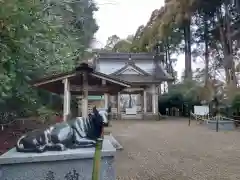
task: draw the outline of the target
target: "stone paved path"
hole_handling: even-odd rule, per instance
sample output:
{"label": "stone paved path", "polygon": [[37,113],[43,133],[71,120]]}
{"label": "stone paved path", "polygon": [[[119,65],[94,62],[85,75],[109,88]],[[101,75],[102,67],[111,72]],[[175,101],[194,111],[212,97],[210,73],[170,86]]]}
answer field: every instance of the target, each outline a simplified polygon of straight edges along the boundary
{"label": "stone paved path", "polygon": [[196,125],[195,123],[190,127],[187,126],[187,120],[165,120],[160,122],[152,121],[116,121],[112,122],[111,132],[114,136],[123,146],[125,150],[117,152],[116,163],[117,179],[126,180],[210,180],[235,180],[240,179],[240,132],[235,131],[229,132],[217,132],[209,130],[202,125]]}

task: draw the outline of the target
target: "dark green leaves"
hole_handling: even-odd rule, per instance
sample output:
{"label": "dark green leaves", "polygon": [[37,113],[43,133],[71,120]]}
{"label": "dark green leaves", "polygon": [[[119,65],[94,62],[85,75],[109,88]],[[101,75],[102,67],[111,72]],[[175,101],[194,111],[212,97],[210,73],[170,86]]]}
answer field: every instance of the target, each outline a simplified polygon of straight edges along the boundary
{"label": "dark green leaves", "polygon": [[97,29],[96,23],[93,17],[93,12],[96,8],[90,0],[44,0],[2,0],[0,3],[0,103],[0,111],[12,111],[13,104],[8,102],[15,102],[14,108],[19,112],[27,108],[32,109],[32,103],[40,103],[38,107],[34,105],[35,109],[40,106],[42,97],[38,97],[36,93],[29,86],[27,82],[32,79],[37,79],[50,74],[71,70],[76,64],[76,56],[83,54],[84,50],[88,47]]}

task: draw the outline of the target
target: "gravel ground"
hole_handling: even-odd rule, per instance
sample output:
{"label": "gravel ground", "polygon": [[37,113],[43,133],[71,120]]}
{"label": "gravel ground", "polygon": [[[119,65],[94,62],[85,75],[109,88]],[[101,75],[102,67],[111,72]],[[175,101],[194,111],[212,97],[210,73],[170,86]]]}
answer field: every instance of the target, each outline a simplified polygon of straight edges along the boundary
{"label": "gravel ground", "polygon": [[124,148],[124,150],[117,152],[116,159],[116,171],[118,180],[202,180],[235,180],[240,179],[240,132],[235,131],[227,132],[216,132],[208,129],[203,125],[196,125],[194,122],[189,128],[186,120],[172,120],[169,119],[158,122],[154,121],[113,121],[111,129],[112,133]]}

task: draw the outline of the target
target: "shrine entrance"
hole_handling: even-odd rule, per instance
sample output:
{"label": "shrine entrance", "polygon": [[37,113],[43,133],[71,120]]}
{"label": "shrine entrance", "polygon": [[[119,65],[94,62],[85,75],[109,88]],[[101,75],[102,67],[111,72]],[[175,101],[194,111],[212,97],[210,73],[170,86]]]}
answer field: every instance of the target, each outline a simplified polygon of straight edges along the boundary
{"label": "shrine entrance", "polygon": [[153,119],[158,118],[158,89],[159,87],[155,85],[144,85],[146,86],[142,86],[127,88],[118,93],[118,97],[119,101],[118,102],[118,106],[120,117],[120,119]]}
{"label": "shrine entrance", "polygon": [[119,104],[120,112],[122,116],[122,118],[127,118],[127,115],[130,118],[142,119],[143,104],[141,98],[142,98],[141,94],[133,93],[120,93],[120,100]]}

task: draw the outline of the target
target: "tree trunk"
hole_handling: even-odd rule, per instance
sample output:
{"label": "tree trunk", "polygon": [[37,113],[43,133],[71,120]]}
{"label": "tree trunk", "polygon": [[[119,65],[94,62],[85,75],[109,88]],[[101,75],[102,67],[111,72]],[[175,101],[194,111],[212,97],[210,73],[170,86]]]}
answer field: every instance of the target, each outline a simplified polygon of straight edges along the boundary
{"label": "tree trunk", "polygon": [[223,50],[224,60],[224,67],[226,75],[226,80],[227,84],[229,84],[231,80],[235,83],[233,84],[237,84],[235,72],[235,66],[233,58],[232,43],[230,27],[230,20],[228,8],[228,4],[226,3],[224,3],[225,15],[225,17],[223,17],[221,9],[220,8],[217,12],[217,17],[219,24],[220,38]]}
{"label": "tree trunk", "polygon": [[[170,49],[169,44],[169,40],[167,36],[165,44],[166,61],[166,68],[168,73],[174,77],[173,74],[173,69],[171,59]],[[168,92],[169,90],[170,88],[171,90],[171,87],[173,83],[174,82],[169,82],[169,81],[167,82],[168,86]]]}
{"label": "tree trunk", "polygon": [[226,15],[225,16],[226,35],[226,40],[228,47],[228,55],[226,59],[226,61],[229,61],[225,64],[229,64],[228,67],[229,79],[229,83],[231,83],[237,86],[237,81],[235,71],[235,63],[233,57],[233,42],[231,36],[231,27],[230,29],[231,23],[229,8],[229,0],[225,0],[224,7]]}
{"label": "tree trunk", "polygon": [[191,54],[191,28],[190,30],[191,21],[192,20],[188,19],[186,21],[185,19],[184,26],[184,32],[185,48],[185,80],[188,79],[188,80],[192,80],[192,71]]}
{"label": "tree trunk", "polygon": [[206,13],[204,16],[204,31],[205,47],[205,85],[208,81],[209,79],[209,34],[208,23],[207,19],[208,20]]}
{"label": "tree trunk", "polygon": [[238,0],[234,0],[234,4],[237,8],[239,12],[240,10],[240,1]]}
{"label": "tree trunk", "polygon": [[231,37],[231,31],[230,26],[231,21],[229,11],[229,2],[230,1],[226,0],[225,1],[223,5],[225,14],[225,16],[223,16],[223,13],[220,7],[217,12],[217,17],[219,24],[220,38],[223,50],[224,59],[223,62],[224,69],[225,71],[227,88],[228,92],[227,91],[229,103],[235,95],[235,93],[237,86],[237,81],[235,71],[235,65],[233,57],[233,47],[232,49],[233,43]]}

